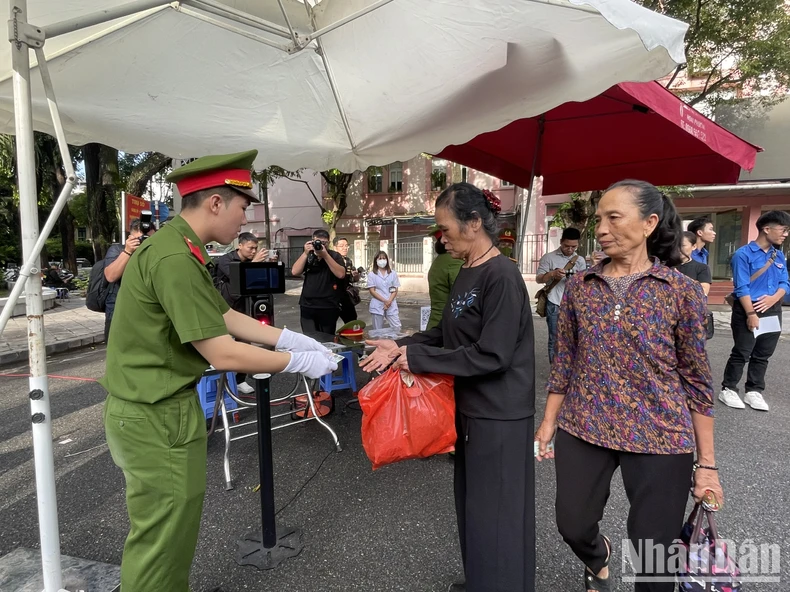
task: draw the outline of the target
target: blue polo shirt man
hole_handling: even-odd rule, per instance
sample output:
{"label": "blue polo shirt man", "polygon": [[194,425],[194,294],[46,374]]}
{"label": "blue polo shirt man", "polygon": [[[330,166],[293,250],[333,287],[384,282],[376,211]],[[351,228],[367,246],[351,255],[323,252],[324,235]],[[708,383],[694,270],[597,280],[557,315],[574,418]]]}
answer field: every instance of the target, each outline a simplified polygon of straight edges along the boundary
{"label": "blue polo shirt man", "polygon": [[[790,214],[782,211],[770,211],[763,214],[756,223],[759,234],[756,240],[738,249],[733,256],[732,265],[735,302],[732,309],[731,323],[734,345],[725,369],[719,400],[730,407],[741,409],[747,404],[756,410],[768,411],[769,407],[763,396],[765,388],[765,376],[769,360],[774,352],[780,336],[782,317],[782,300],[790,290],[786,258],[781,251],[781,245],[790,233]],[[747,362],[748,370],[743,402],[739,397],[737,388]]]}
{"label": "blue polo shirt man", "polygon": [[688,227],[688,231],[693,233],[697,237],[695,247],[691,254],[692,259],[709,266],[709,254],[708,245],[714,241],[716,236],[713,223],[708,218],[702,217],[693,220]]}

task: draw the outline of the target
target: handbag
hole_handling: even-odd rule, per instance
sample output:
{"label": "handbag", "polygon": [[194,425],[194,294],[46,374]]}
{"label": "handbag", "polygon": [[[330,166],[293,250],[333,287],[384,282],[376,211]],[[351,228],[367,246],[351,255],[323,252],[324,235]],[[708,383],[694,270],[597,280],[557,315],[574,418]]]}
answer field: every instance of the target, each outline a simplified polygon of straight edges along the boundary
{"label": "handbag", "polygon": [[354,306],[359,305],[361,301],[360,293],[359,289],[355,286],[348,284],[346,290],[347,294],[351,301]]}
{"label": "handbag", "polygon": [[[760,269],[750,276],[750,283],[754,281],[767,271],[767,269],[772,266],[776,258],[777,252],[778,251],[774,250],[765,265]],[[730,293],[725,297],[725,301],[728,305],[732,307],[736,299],[734,293]]]}
{"label": "handbag", "polygon": [[705,318],[706,338],[708,340],[712,339],[714,335],[714,329],[715,331],[713,312],[708,311]]}
{"label": "handbag", "polygon": [[[548,300],[548,295],[561,280],[555,280],[539,290],[536,294],[536,312],[540,317],[545,318],[546,316],[546,311]],[[579,257],[578,253],[565,265],[563,269],[566,273],[574,267]]]}
{"label": "handbag", "polygon": [[685,550],[684,562],[678,575],[678,587],[680,592],[737,592],[742,590],[741,573],[736,561],[731,557],[726,543],[720,540],[715,519],[712,510],[707,509],[704,501],[695,506],[682,530],[680,538]]}

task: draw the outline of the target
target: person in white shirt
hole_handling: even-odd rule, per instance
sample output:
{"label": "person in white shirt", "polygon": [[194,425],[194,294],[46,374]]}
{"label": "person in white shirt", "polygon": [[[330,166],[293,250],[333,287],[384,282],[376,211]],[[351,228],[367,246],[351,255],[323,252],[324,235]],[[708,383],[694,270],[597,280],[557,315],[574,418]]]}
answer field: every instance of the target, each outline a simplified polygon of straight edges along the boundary
{"label": "person in white shirt", "polygon": [[[549,362],[553,363],[560,307],[567,279],[578,271],[586,270],[587,265],[584,257],[576,255],[580,239],[580,231],[574,228],[565,228],[561,236],[560,246],[557,250],[547,253],[540,259],[536,276],[536,282],[551,288],[548,292],[548,301],[546,307],[546,318],[548,329],[548,348]],[[566,271],[565,267],[573,260],[573,266]]]}
{"label": "person in white shirt", "polygon": [[392,270],[387,253],[379,250],[375,257],[371,272],[366,279],[371,298],[369,310],[372,317],[374,329],[383,329],[385,318],[390,327],[399,332],[401,325],[396,298],[400,286],[399,279],[396,272]]}

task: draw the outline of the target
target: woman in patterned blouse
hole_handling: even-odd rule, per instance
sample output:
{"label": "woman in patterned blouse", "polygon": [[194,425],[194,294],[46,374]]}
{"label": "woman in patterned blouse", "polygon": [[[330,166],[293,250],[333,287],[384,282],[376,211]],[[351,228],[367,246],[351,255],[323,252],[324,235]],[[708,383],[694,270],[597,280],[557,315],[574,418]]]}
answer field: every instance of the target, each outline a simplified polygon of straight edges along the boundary
{"label": "woman in patterned blouse", "polygon": [[[596,209],[596,237],[608,258],[568,281],[560,310],[556,355],[549,382],[545,416],[534,438],[539,442],[539,459],[556,458],[556,518],[560,533],[583,564],[586,591],[611,591],[608,565],[612,546],[599,529],[615,468],[620,467],[630,507],[627,524],[629,538],[637,552],[652,544],[667,550],[681,532],[689,487],[694,478],[693,496],[697,501],[710,489],[722,503],[723,495],[715,463],[713,436],[713,393],[711,372],[705,348],[705,298],[700,284],[665,266],[680,263],[681,223],[672,202],[648,182],[623,180],[606,190]],[[637,592],[668,592],[675,589],[670,564],[652,564],[632,553],[632,561],[639,580],[634,586]],[[554,453],[547,446],[557,433]]]}

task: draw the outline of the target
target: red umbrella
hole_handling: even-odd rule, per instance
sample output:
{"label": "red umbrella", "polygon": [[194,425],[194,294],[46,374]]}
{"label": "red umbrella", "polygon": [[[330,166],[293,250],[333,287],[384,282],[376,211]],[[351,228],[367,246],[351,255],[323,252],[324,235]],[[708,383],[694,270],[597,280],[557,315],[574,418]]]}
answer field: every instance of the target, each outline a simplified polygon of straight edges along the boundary
{"label": "red umbrella", "polygon": [[566,103],[540,116],[518,120],[496,131],[481,134],[465,144],[449,146],[437,155],[527,188],[531,187],[533,176],[543,176],[543,194],[555,194],[602,189],[617,181],[627,178],[643,179],[657,185],[737,183],[741,169],[752,170],[760,148],[741,139],[687,105],[657,82],[642,83],[622,83],[587,101]]}

